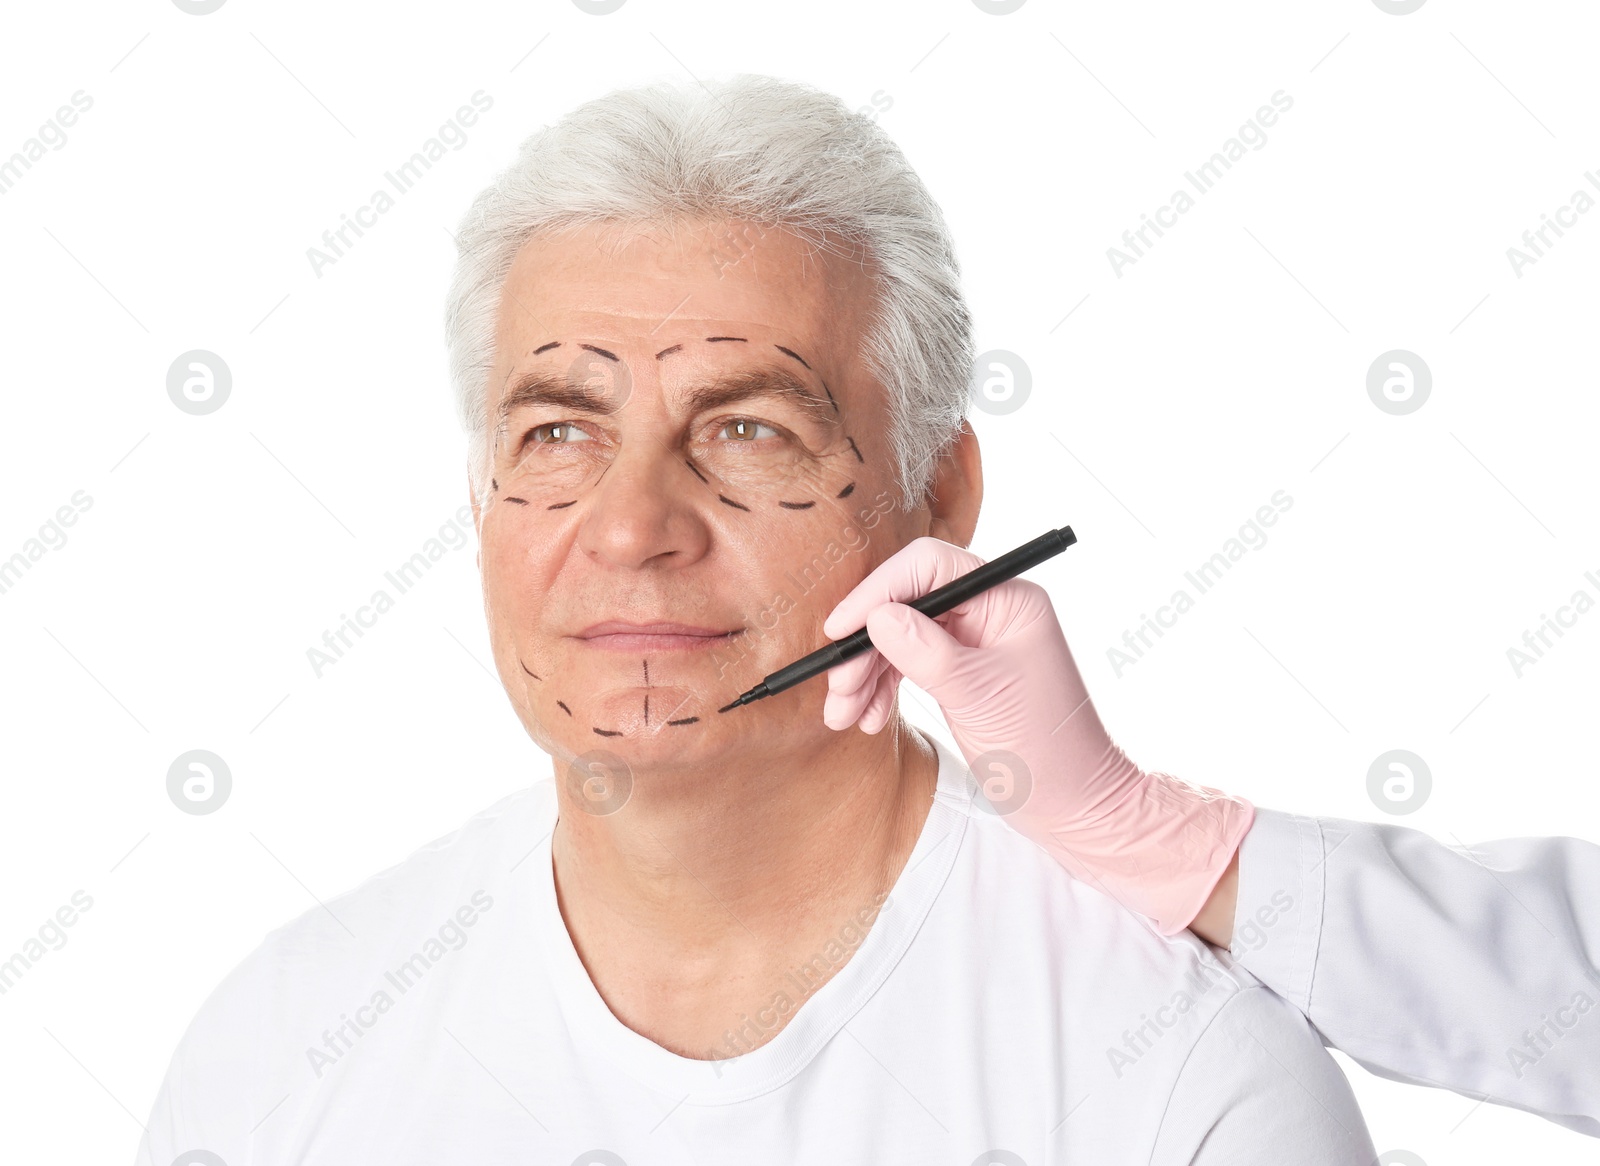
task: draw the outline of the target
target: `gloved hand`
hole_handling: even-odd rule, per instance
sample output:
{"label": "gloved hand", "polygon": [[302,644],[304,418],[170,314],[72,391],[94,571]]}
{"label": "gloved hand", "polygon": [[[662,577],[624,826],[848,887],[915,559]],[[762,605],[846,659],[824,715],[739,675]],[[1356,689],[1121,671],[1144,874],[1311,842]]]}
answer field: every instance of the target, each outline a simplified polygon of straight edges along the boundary
{"label": "gloved hand", "polygon": [[839,603],[824,622],[823,633],[836,640],[866,625],[874,649],[829,670],[823,721],[838,731],[857,723],[874,734],[888,723],[903,675],[936,699],[985,799],[1012,827],[1045,849],[1072,874],[1153,920],[1162,935],[1177,934],[1200,912],[1254,819],[1250,802],[1136,766],[1106,732],[1089,697],[1045,590],[1030,581],[1012,578],[933,620],[900,602],[926,594],[985,561],[970,552],[935,538],[921,536],[884,561]]}

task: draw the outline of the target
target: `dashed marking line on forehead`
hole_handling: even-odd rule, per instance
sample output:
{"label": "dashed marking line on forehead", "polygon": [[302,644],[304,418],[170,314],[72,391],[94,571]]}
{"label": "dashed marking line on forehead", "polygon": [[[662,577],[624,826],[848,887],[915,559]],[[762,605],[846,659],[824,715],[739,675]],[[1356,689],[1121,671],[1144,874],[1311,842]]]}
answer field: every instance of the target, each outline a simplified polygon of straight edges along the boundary
{"label": "dashed marking line on forehead", "polygon": [[815,505],[815,500],[797,503],[779,500],[778,505],[783,508],[795,510],[809,509]]}
{"label": "dashed marking line on forehead", "polygon": [[526,499],[516,496],[507,495],[503,497],[505,501],[511,502],[526,506],[531,504]]}
{"label": "dashed marking line on forehead", "polygon": [[582,349],[593,352],[613,362],[619,362],[619,358],[613,353],[609,351],[587,343],[579,345]]}
{"label": "dashed marking line on forehead", "polygon": [[670,720],[666,723],[670,726],[678,726],[696,723],[701,719],[697,716],[690,717],[673,720]]}
{"label": "dashed marking line on forehead", "polygon": [[802,357],[792,350],[782,345],[774,344],[775,348],[797,361],[810,371],[811,367]]}
{"label": "dashed marking line on forehead", "polygon": [[728,336],[713,336],[705,338],[708,343],[723,342],[748,342],[748,339],[744,337]]}
{"label": "dashed marking line on forehead", "polygon": [[605,737],[618,737],[624,735],[621,731],[602,729],[598,727],[592,727],[592,731],[596,734]]}
{"label": "dashed marking line on forehead", "polygon": [[684,346],[680,343],[669,347],[658,352],[655,357],[658,361],[664,358],[665,356],[682,350]]}
{"label": "dashed marking line on forehead", "polygon": [[828,397],[830,403],[833,406],[836,416],[839,412],[839,408],[828,387],[819,375],[819,381]]}
{"label": "dashed marking line on forehead", "polygon": [[538,355],[555,348],[560,347],[560,341],[551,341],[533,350],[531,355]]}

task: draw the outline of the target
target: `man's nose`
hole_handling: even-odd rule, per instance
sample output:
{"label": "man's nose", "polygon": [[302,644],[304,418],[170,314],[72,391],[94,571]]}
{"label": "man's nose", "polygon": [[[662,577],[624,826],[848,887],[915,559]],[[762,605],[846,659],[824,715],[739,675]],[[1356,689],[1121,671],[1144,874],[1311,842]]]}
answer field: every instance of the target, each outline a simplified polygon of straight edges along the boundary
{"label": "man's nose", "polygon": [[639,567],[655,563],[682,566],[705,554],[709,534],[691,491],[708,489],[688,466],[686,455],[660,434],[642,428],[624,435],[621,447],[594,484],[580,540],[585,553],[618,566]]}

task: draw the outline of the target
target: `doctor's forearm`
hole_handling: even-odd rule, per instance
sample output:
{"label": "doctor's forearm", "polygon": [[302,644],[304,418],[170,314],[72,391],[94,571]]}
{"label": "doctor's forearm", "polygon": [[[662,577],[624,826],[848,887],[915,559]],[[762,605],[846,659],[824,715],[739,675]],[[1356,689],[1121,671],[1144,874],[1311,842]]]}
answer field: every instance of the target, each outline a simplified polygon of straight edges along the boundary
{"label": "doctor's forearm", "polygon": [[1223,911],[1224,887],[1207,907],[1231,920],[1230,952],[1241,966],[1308,1017],[1326,1041],[1382,1077],[1448,1088],[1467,1096],[1527,1110],[1583,1133],[1600,1137],[1600,978],[1593,953],[1600,952],[1600,846],[1573,838],[1509,839],[1456,849],[1406,827],[1293,815],[1260,808],[1239,852],[1234,910]]}
{"label": "doctor's forearm", "polygon": [[1200,912],[1189,925],[1189,929],[1214,947],[1228,948],[1232,940],[1238,895],[1239,855],[1237,849],[1229,865]]}

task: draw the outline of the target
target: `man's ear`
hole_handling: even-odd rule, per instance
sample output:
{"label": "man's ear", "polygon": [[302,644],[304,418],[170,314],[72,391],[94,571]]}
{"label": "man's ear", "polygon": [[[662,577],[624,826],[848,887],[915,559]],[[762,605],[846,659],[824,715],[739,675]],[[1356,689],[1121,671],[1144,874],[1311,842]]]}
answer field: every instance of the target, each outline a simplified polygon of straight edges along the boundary
{"label": "man's ear", "polygon": [[967,420],[963,419],[957,434],[938,458],[931,493],[929,535],[962,548],[968,547],[975,530],[983,494],[983,477],[978,439]]}

